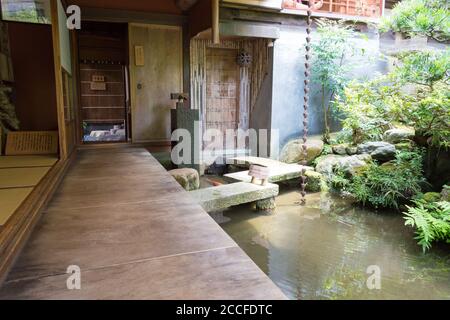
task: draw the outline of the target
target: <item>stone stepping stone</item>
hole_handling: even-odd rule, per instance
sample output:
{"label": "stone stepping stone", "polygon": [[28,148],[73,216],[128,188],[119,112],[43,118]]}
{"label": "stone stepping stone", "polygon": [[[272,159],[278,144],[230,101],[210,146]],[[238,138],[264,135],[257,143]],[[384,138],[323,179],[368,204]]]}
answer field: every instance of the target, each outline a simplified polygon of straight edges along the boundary
{"label": "stone stepping stone", "polygon": [[195,201],[201,205],[205,211],[210,212],[218,211],[226,209],[230,207],[272,198],[278,196],[279,192],[279,186],[274,184],[268,184],[264,186],[243,182],[235,183],[188,192]]}
{"label": "stone stepping stone", "polygon": [[[302,174],[303,166],[295,164],[288,164],[271,159],[262,158],[254,157],[236,157],[229,160],[236,164],[258,165],[268,167],[270,171],[269,177],[268,181],[272,183],[276,183],[293,179],[300,178]],[[224,175],[226,177],[235,181],[247,182],[251,182],[252,178],[249,175],[249,171],[241,171],[243,172],[232,173]],[[306,169],[314,171],[313,167],[306,167]]]}

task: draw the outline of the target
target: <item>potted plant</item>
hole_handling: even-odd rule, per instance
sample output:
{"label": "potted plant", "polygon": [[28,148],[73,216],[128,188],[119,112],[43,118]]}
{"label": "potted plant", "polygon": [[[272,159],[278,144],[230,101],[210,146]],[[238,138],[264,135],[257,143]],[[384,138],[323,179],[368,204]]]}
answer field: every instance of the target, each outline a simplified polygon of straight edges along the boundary
{"label": "potted plant", "polygon": [[380,32],[393,32],[395,36],[394,46],[397,51],[406,51],[426,49],[429,38],[439,42],[448,42],[450,39],[450,35],[448,26],[450,17],[448,17],[449,3],[447,0],[403,0],[394,7],[390,15],[381,20]]}

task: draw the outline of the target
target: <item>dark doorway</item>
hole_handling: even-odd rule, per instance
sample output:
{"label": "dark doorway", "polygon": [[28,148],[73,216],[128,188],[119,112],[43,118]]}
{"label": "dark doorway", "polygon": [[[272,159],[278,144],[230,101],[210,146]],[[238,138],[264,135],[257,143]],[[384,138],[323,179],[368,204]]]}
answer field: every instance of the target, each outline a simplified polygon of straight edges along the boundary
{"label": "dark doorway", "polygon": [[79,113],[81,121],[82,141],[86,143],[107,142],[126,142],[131,138],[130,125],[128,79],[128,29],[127,24],[94,22],[84,22],[83,26],[78,35],[79,54],[80,96],[80,108]]}

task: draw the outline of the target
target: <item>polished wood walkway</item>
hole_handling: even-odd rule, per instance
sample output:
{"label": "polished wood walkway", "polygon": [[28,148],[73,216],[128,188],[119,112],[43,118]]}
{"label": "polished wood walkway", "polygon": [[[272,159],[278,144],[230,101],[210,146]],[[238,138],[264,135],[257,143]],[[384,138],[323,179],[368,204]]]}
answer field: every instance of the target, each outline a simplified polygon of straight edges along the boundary
{"label": "polished wood walkway", "polygon": [[[284,295],[200,206],[193,201],[190,197],[146,150],[136,148],[81,151],[75,163],[68,173],[42,217],[11,273],[0,291],[0,299],[285,299]],[[69,277],[66,270],[71,264],[81,267],[81,290],[68,290],[66,282]]]}

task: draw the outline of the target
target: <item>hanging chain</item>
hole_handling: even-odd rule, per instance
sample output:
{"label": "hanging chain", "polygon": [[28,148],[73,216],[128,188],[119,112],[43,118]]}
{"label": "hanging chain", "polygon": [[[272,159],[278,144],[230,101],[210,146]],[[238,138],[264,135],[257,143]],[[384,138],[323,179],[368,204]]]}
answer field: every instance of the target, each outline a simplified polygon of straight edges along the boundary
{"label": "hanging chain", "polygon": [[303,159],[304,159],[301,163],[303,166],[301,180],[301,195],[302,199],[301,201],[302,205],[306,205],[306,192],[307,178],[306,174],[307,158],[308,126],[308,119],[309,115],[308,111],[309,107],[310,91],[310,71],[311,67],[310,63],[311,57],[311,47],[312,19],[312,0],[308,0],[307,19],[307,26],[306,33],[307,31],[306,44],[305,66],[304,95],[304,102],[303,109],[304,107],[303,118],[303,145],[302,143]]}

